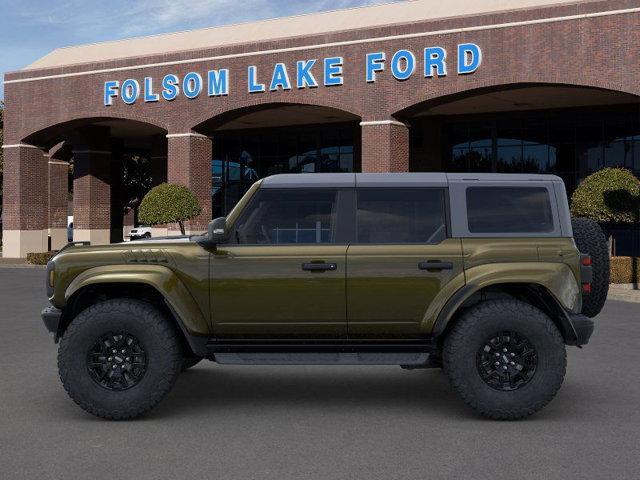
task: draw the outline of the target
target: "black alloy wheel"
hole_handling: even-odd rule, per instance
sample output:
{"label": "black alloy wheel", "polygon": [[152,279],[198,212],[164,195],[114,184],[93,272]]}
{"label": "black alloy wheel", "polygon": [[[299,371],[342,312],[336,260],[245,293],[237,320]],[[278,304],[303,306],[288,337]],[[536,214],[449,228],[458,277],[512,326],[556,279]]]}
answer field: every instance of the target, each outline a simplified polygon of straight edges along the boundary
{"label": "black alloy wheel", "polygon": [[116,333],[110,332],[98,338],[89,350],[87,357],[87,368],[92,379],[103,388],[114,391],[122,391],[133,387],[138,384],[146,372],[147,366],[147,359],[145,351],[138,339],[129,333],[123,331]]}
{"label": "black alloy wheel", "polygon": [[476,363],[478,371],[481,377],[490,387],[500,391],[511,391],[516,390],[527,384],[535,376],[538,360],[537,351],[528,339],[514,331],[503,331],[486,340],[477,353]]}

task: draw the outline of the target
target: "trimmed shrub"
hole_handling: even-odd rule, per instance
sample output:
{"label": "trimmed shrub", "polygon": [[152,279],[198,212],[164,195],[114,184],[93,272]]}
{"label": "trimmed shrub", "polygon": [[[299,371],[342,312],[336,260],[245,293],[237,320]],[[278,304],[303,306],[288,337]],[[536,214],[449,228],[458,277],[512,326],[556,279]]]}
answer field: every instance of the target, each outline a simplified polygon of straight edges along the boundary
{"label": "trimmed shrub", "polygon": [[28,263],[35,265],[46,265],[57,252],[58,251],[50,251],[48,252],[32,253],[28,253],[26,259]]}
{"label": "trimmed shrub", "polygon": [[623,168],[605,168],[589,176],[583,180],[573,194],[571,200],[571,212],[574,217],[586,217],[601,223],[635,223],[638,218],[640,202],[640,181],[630,171]]}
{"label": "trimmed shrub", "polygon": [[151,225],[155,225],[173,223],[178,223],[182,234],[185,235],[184,222],[201,214],[202,210],[195,195],[188,188],[181,185],[165,183],[157,186],[152,189],[146,194],[141,203],[139,209],[138,218],[141,223]]}
{"label": "trimmed shrub", "polygon": [[610,283],[617,284],[640,283],[640,257],[611,257],[611,268]]}

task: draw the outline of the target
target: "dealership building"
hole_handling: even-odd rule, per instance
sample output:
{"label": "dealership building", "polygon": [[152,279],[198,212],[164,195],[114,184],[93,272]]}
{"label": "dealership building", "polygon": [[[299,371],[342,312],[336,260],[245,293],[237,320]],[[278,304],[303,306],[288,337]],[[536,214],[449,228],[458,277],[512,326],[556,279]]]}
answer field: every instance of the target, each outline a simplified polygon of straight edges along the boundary
{"label": "dealership building", "polygon": [[[22,70],[5,74],[4,188],[3,193],[3,257],[16,257],[63,246],[67,241],[68,170],[72,161],[74,238],[100,244],[123,240],[122,184],[124,155],[142,155],[151,161],[151,184],[168,182],[186,185],[197,195],[203,213],[187,225],[190,232],[204,231],[210,218],[226,214],[254,180],[279,173],[340,172],[522,172],[553,173],[563,178],[570,193],[585,176],[606,166],[623,166],[640,173],[640,10],[637,0],[418,0],[57,49]],[[153,233],[171,233],[172,225]]]}

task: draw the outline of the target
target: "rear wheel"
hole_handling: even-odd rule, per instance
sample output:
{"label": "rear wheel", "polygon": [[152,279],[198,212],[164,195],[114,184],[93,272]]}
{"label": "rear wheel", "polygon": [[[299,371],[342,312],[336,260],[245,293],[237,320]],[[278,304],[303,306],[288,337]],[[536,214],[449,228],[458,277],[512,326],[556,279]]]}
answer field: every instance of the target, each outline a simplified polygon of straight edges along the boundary
{"label": "rear wheel", "polygon": [[115,299],[96,304],[81,312],[71,323],[61,339],[58,355],[58,365],[60,377],[67,392],[78,405],[91,414],[108,419],[130,419],[149,411],[161,401],[173,387],[182,367],[182,352],[178,334],[173,326],[163,314],[150,304],[132,299]]}
{"label": "rear wheel", "polygon": [[473,307],[463,314],[445,339],[443,353],[444,369],[453,387],[461,396],[465,402],[481,414],[492,419],[511,420],[524,418],[540,410],[555,396],[563,381],[566,369],[566,354],[564,342],[555,324],[543,313],[527,303],[516,300],[498,300],[485,302]]}
{"label": "rear wheel", "polygon": [[572,218],[572,226],[575,243],[581,253],[589,254],[592,261],[592,266],[593,276],[591,293],[583,297],[583,304],[581,313],[589,317],[594,317],[599,314],[604,306],[608,293],[610,277],[610,261],[608,243],[602,230],[596,222],[590,219],[584,218]]}

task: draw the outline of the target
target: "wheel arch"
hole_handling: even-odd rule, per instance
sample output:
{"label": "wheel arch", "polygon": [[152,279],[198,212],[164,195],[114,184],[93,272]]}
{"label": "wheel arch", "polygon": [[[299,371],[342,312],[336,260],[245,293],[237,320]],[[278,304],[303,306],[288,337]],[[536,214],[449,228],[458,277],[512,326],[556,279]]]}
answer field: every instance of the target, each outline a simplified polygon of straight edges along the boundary
{"label": "wheel arch", "polygon": [[457,291],[441,310],[436,319],[432,332],[433,336],[441,343],[461,315],[468,309],[479,303],[489,300],[501,298],[513,298],[526,301],[546,314],[558,328],[566,344],[571,345],[575,344],[578,338],[573,326],[570,321],[565,310],[560,302],[547,287],[539,283],[531,282],[521,283],[498,283],[482,286],[468,284]]}
{"label": "wheel arch", "polygon": [[65,305],[57,337],[61,336],[74,318],[85,309],[97,303],[114,298],[131,298],[147,302],[162,310],[164,314],[174,322],[181,334],[184,343],[194,354],[202,356],[208,335],[208,321],[187,289],[168,267],[148,266],[141,269],[136,266],[127,266],[127,271],[114,271],[112,267],[104,270],[99,267],[83,272],[68,287],[65,293]]}

